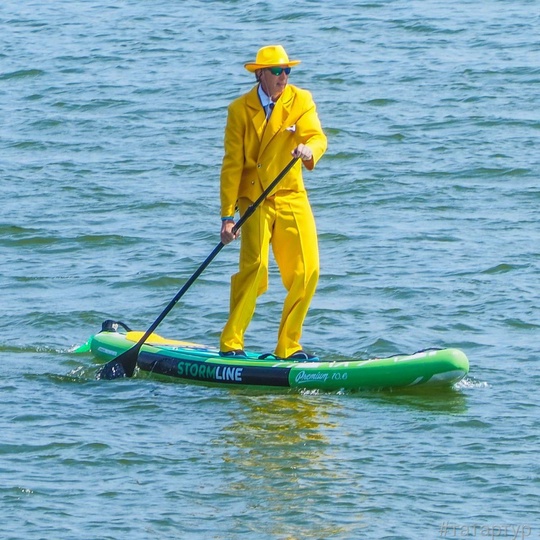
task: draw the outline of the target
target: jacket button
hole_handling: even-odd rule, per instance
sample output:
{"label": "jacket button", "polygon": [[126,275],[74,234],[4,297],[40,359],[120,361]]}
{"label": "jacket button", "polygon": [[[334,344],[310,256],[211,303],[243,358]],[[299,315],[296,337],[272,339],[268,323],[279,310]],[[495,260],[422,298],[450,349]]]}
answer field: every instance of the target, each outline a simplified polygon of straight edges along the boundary
{"label": "jacket button", "polygon": [[251,184],[253,185],[256,183],[253,181],[251,181]]}
{"label": "jacket button", "polygon": [[262,165],[260,163],[256,166],[259,168],[261,168]]}

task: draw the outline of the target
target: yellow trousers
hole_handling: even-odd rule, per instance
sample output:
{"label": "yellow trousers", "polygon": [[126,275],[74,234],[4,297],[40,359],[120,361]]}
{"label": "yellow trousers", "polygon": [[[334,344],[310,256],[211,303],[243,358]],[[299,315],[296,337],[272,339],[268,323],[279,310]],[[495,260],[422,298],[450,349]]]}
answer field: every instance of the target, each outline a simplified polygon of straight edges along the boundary
{"label": "yellow trousers", "polygon": [[[284,303],[275,354],[283,359],[301,349],[300,340],[304,321],[317,285],[319,274],[319,259],[316,227],[313,215],[306,193],[281,191],[261,204],[242,227],[239,270],[231,279],[230,314],[221,336],[220,350],[227,351],[244,348],[244,334],[254,314],[257,297],[266,291],[268,286],[268,266],[270,244],[279,269],[283,284],[288,291]],[[244,213],[251,201],[243,198],[238,201],[240,213]]]}

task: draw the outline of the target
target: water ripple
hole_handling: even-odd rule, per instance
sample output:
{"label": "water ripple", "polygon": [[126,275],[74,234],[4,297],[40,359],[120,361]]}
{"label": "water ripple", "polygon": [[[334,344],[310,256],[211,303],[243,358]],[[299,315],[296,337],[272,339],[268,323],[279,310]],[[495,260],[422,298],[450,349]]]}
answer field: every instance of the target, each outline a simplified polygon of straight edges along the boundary
{"label": "water ripple", "polygon": [[[0,230],[3,377],[0,513],[6,538],[147,538],[433,538],[451,515],[464,524],[533,523],[539,491],[536,462],[539,301],[538,158],[538,48],[532,0],[509,2],[369,1],[299,2],[221,1],[151,2],[14,2],[2,3],[0,93],[2,101],[0,180],[3,196]],[[320,231],[321,280],[301,338],[306,348],[335,359],[395,354],[432,346],[456,346],[466,351],[472,364],[469,376],[447,392],[297,392],[211,388],[140,377],[108,384],[94,380],[97,364],[91,355],[72,353],[106,318],[117,318],[145,330],[219,240],[219,175],[227,104],[255,82],[242,66],[255,52],[266,34],[303,61],[290,80],[313,91],[329,141],[328,151],[314,172],[304,175]],[[237,269],[238,244],[226,248],[160,326],[162,334],[216,345],[228,310],[229,278]],[[278,270],[272,262],[269,292],[262,297],[245,343],[264,351],[273,349],[284,295]]]}

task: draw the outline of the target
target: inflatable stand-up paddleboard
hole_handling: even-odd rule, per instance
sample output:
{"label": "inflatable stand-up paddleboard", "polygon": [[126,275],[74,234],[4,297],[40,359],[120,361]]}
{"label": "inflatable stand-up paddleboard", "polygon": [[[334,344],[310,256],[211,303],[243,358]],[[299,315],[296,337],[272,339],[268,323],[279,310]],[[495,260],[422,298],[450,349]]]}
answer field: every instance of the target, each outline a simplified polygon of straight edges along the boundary
{"label": "inflatable stand-up paddleboard", "polygon": [[[279,387],[333,391],[341,389],[373,389],[400,388],[420,385],[452,386],[468,374],[469,364],[467,357],[461,350],[453,348],[423,350],[412,354],[395,355],[387,358],[376,358],[365,360],[354,360],[326,361],[322,359],[316,362],[294,361],[247,351],[247,357],[221,357],[217,348],[163,337],[153,333],[141,347],[136,364],[140,370],[182,380],[213,385],[241,385],[255,387]],[[79,348],[78,352],[91,351],[99,361],[109,362],[134,346],[145,332],[131,331],[125,324],[106,321],[101,331],[90,338],[86,344]],[[118,329],[122,326],[125,332]]]}

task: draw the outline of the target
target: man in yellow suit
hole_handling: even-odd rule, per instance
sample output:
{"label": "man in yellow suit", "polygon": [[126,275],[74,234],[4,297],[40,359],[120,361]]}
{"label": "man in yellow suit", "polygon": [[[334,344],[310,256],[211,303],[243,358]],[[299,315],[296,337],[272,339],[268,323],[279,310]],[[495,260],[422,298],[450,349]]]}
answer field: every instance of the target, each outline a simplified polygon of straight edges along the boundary
{"label": "man in yellow suit", "polygon": [[290,60],[282,45],[270,45],[259,49],[254,62],[245,63],[245,68],[256,75],[257,83],[249,92],[233,101],[229,106],[224,142],[225,149],[220,180],[221,212],[221,240],[225,245],[236,238],[233,232],[236,208],[241,216],[286,166],[292,157],[299,158],[290,171],[242,227],[239,270],[231,279],[230,314],[220,339],[220,355],[229,357],[244,357],[244,335],[254,313],[257,297],[267,290],[269,251],[271,245],[287,294],[283,308],[275,354],[278,358],[311,361],[317,361],[317,357],[303,350],[300,341],[304,321],[317,285],[319,274],[319,262],[316,226],[302,178],[302,167],[312,170],[325,151],[327,144],[311,93],[287,83],[292,67],[298,65],[300,60]]}

